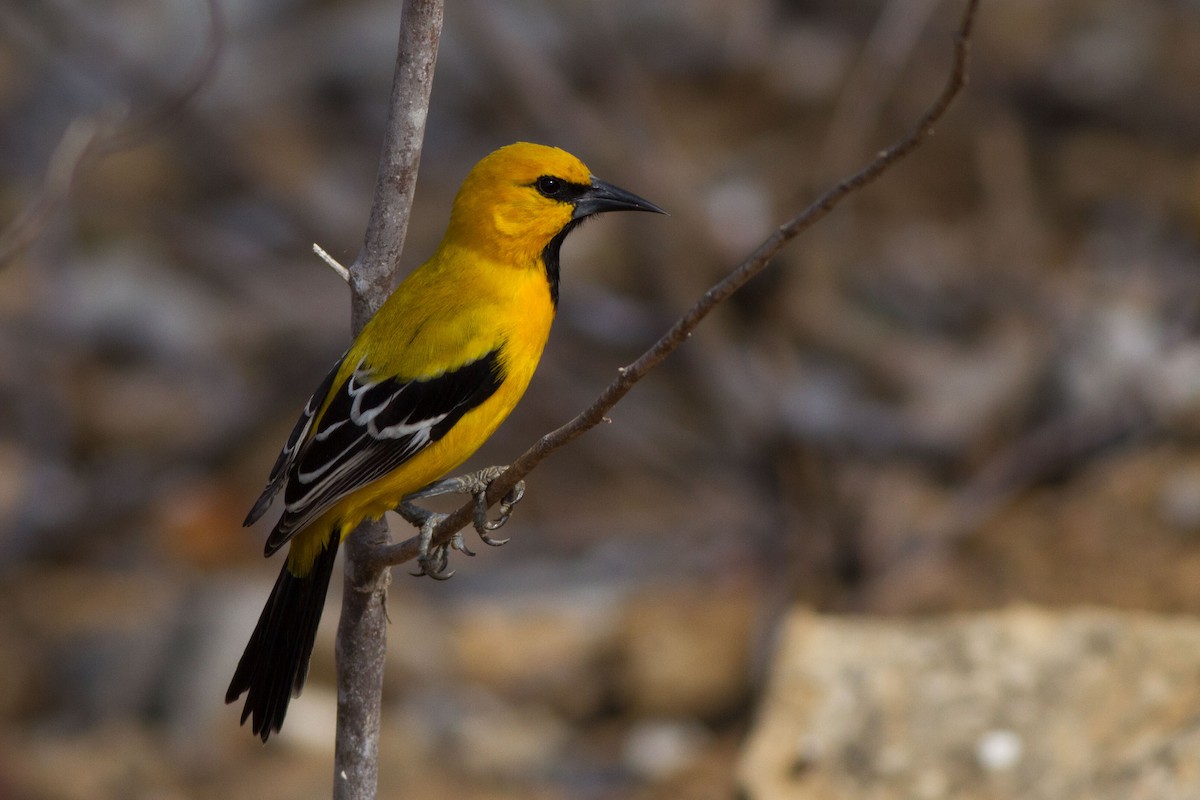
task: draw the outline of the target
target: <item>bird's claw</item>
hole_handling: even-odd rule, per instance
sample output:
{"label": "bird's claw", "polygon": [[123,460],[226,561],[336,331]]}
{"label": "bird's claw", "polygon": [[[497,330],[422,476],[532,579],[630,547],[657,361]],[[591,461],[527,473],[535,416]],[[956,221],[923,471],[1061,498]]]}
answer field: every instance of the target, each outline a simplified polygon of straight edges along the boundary
{"label": "bird's claw", "polygon": [[474,493],[475,506],[474,517],[474,526],[481,539],[487,544],[493,546],[499,546],[508,542],[510,538],[498,539],[490,536],[490,532],[497,530],[507,522],[515,506],[523,498],[525,491],[524,481],[519,481],[502,499],[499,505],[499,515],[495,520],[488,519],[488,509],[486,499],[486,486]]}
{"label": "bird's claw", "polygon": [[460,531],[456,532],[448,543],[436,546],[432,545],[433,532],[447,515],[430,511],[405,500],[396,509],[404,519],[419,527],[418,542],[418,571],[410,574],[417,576],[428,576],[437,580],[446,580],[453,576],[454,570],[447,570],[450,549],[456,550],[470,556],[476,555],[466,545]]}
{"label": "bird's claw", "polygon": [[475,557],[475,552],[470,549],[466,544],[461,531],[458,531],[452,537],[450,543],[451,548],[471,557]]}
{"label": "bird's claw", "polygon": [[453,570],[447,570],[449,557],[449,545],[431,546],[433,530],[446,515],[427,511],[407,503],[403,503],[400,512],[408,521],[420,524],[418,539],[418,571],[412,574],[416,576],[427,576],[437,580],[446,580],[453,576]]}
{"label": "bird's claw", "polygon": [[453,493],[469,493],[474,499],[473,527],[486,545],[499,546],[508,542],[509,538],[502,539],[491,536],[491,532],[499,529],[507,522],[514,508],[525,495],[525,481],[520,481],[500,500],[498,517],[489,520],[486,496],[489,487],[504,471],[507,467],[492,466],[471,474],[445,479],[434,483],[408,496],[396,509],[404,519],[419,527],[418,572],[412,573],[417,576],[428,576],[438,580],[446,580],[454,574],[454,570],[447,570],[450,549],[456,550],[470,556],[476,555],[466,544],[461,532],[456,532],[447,544],[432,546],[433,530],[447,515],[429,511],[413,504],[411,500]]}
{"label": "bird's claw", "polygon": [[453,535],[448,543],[434,547],[429,546],[428,541],[432,535],[432,530],[445,515],[430,515],[429,535],[427,538],[423,527],[419,542],[422,549],[417,558],[419,570],[411,574],[417,577],[427,576],[437,580],[447,580],[455,574],[455,570],[447,570],[450,550],[455,550],[472,557],[476,554],[466,546],[461,532],[457,532]]}

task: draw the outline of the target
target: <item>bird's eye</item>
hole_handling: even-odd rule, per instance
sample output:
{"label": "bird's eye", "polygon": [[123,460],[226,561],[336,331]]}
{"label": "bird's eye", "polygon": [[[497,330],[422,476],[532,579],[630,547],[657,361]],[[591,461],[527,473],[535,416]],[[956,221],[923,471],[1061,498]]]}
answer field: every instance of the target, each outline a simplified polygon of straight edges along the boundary
{"label": "bird's eye", "polygon": [[538,178],[535,185],[537,189],[543,196],[553,199],[557,199],[561,198],[566,183],[561,179],[551,176],[543,176]]}

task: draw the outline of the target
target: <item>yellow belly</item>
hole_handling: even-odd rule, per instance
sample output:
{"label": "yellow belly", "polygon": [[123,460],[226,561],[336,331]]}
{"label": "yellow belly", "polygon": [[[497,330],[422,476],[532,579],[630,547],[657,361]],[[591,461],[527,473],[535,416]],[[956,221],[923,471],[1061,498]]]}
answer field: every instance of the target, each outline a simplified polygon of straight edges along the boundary
{"label": "yellow belly", "polygon": [[466,414],[439,440],[430,445],[394,471],[344,497],[291,540],[287,562],[290,572],[299,575],[307,574],[317,555],[325,546],[334,527],[338,527],[342,540],[363,520],[378,519],[389,510],[395,509],[403,498],[442,477],[465,461],[490,437],[518,403],[530,382],[548,334],[549,320],[545,321],[543,335],[529,327],[537,322],[528,318],[522,321],[525,336],[512,336],[501,352],[501,363],[505,369],[505,380],[490,398]]}

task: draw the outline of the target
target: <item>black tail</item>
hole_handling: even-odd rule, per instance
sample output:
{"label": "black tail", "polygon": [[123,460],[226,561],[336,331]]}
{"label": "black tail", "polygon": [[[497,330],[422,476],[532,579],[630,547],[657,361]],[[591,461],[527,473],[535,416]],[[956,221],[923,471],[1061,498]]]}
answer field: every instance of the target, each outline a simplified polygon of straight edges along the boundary
{"label": "black tail", "polygon": [[240,722],[252,719],[252,732],[266,742],[272,731],[280,731],[290,698],[299,695],[306,679],[311,655],[340,540],[340,531],[335,528],[329,541],[317,557],[309,573],[303,577],[294,576],[284,565],[236,669],[226,694],[226,703],[234,703],[243,693],[247,695]]}

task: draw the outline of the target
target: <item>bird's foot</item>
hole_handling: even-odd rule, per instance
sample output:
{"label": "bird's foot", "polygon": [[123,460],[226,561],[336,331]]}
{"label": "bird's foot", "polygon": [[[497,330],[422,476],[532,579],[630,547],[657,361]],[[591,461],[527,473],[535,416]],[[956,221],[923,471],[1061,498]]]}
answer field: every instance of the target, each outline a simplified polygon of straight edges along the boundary
{"label": "bird's foot", "polygon": [[433,529],[448,515],[427,510],[414,505],[406,499],[397,509],[404,519],[419,527],[418,540],[419,551],[417,558],[419,570],[413,576],[428,576],[436,580],[446,580],[453,576],[454,570],[448,570],[449,553],[452,548],[469,556],[475,555],[466,545],[461,532],[456,532],[446,544],[432,546]]}
{"label": "bird's foot", "polygon": [[[438,481],[407,497],[405,503],[414,508],[408,501],[448,494],[470,494],[475,501],[473,527],[485,543],[492,546],[501,546],[510,540],[494,538],[491,533],[502,527],[508,520],[515,506],[523,498],[525,491],[524,481],[518,482],[499,502],[499,515],[494,519],[489,519],[486,495],[489,486],[506,470],[507,466],[491,466],[472,473]],[[469,553],[459,535],[459,546],[454,548]]]}

